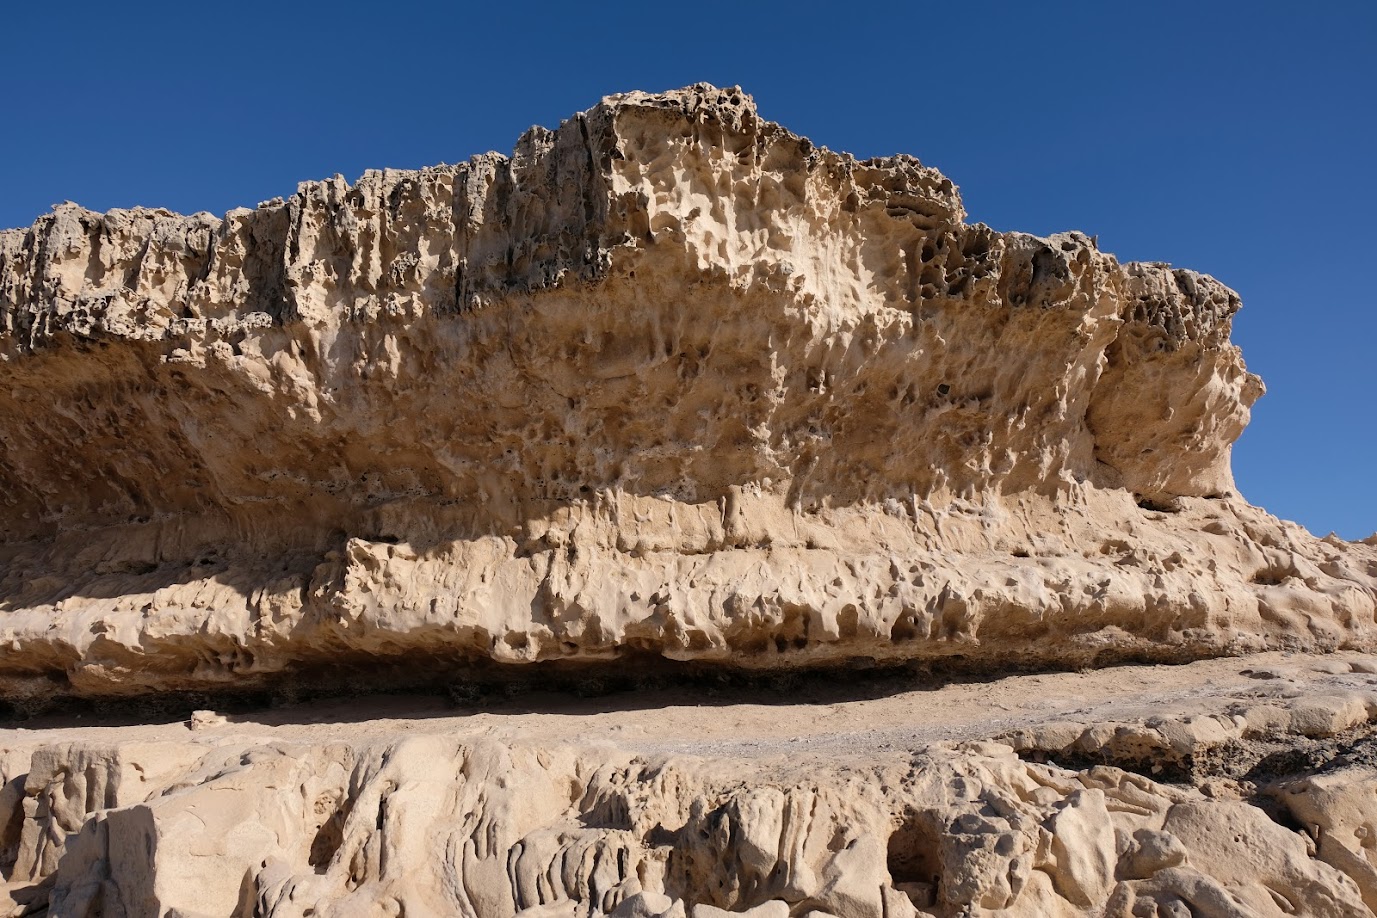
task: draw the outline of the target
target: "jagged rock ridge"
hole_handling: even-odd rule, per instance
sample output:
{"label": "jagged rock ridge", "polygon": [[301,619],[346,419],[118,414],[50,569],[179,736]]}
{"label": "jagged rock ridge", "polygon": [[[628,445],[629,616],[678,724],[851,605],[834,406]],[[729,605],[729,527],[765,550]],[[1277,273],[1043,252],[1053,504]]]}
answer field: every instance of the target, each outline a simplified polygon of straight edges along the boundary
{"label": "jagged rock ridge", "polygon": [[1042,239],[967,223],[953,183],[908,156],[856,162],[762,120],[747,95],[702,85],[673,93],[614,96],[553,130],[531,129],[509,157],[489,153],[458,165],[307,183],[291,198],[218,218],[142,210],[94,214],[66,204],[28,229],[0,233],[0,496],[4,501],[0,677],[10,699],[245,687],[300,667],[377,660],[601,661],[637,654],[759,668],[955,658],[988,668],[1027,662],[1073,664],[1131,655],[1177,659],[1270,646],[1364,646],[1372,640],[1377,550],[1316,538],[1245,503],[1234,490],[1228,454],[1262,388],[1227,337],[1239,298],[1215,279],[1159,264],[1120,264],[1078,232]]}

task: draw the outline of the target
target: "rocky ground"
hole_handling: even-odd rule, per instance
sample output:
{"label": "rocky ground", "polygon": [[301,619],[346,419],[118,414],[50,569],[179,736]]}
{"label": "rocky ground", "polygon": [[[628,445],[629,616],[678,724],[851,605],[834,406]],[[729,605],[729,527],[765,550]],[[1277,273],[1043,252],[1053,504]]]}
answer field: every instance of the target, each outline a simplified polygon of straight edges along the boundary
{"label": "rocky ground", "polygon": [[52,714],[0,732],[4,876],[15,914],[192,915],[575,915],[750,914],[916,915],[1364,915],[1377,904],[1377,739],[1377,656],[1273,653],[1173,665],[1138,665],[923,685],[896,673],[849,679],[802,677],[772,686],[671,687],[590,697],[496,689],[480,698],[381,696],[185,716]]}

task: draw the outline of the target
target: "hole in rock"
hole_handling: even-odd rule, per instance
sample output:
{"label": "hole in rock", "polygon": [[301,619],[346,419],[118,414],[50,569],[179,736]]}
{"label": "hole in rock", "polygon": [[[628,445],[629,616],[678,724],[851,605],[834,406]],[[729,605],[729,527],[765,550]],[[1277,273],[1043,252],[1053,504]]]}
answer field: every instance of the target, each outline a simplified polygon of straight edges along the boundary
{"label": "hole in rock", "polygon": [[1274,563],[1258,569],[1251,577],[1251,582],[1258,585],[1273,586],[1282,585],[1289,577],[1299,577],[1300,573],[1292,563]]}
{"label": "hole in rock", "polygon": [[[24,814],[22,805],[18,805],[22,798],[21,794],[14,794],[16,804],[8,813],[0,812],[0,820],[5,820],[0,827],[0,879],[9,880],[18,858],[22,834]],[[23,777],[13,780],[22,790]]]}
{"label": "hole in rock", "polygon": [[1137,506],[1141,509],[1152,512],[1169,513],[1176,513],[1180,511],[1181,507],[1174,499],[1158,500],[1144,497],[1137,500]]}
{"label": "hole in rock", "polygon": [[650,847],[673,847],[678,843],[681,830],[670,830],[661,823],[657,823],[645,836],[643,843]]}
{"label": "hole in rock", "polygon": [[343,828],[347,815],[347,805],[342,807],[333,807],[328,818],[320,825],[312,840],[308,857],[308,864],[315,869],[316,874],[324,874],[343,842]]}
{"label": "hole in rock", "polygon": [[612,797],[599,801],[589,810],[578,817],[581,824],[586,828],[619,831],[630,831],[633,826],[627,800],[619,797]]}
{"label": "hole in rock", "polygon": [[916,639],[920,633],[916,621],[916,617],[913,612],[907,611],[893,625],[890,633],[891,641],[898,642]]}
{"label": "hole in rock", "polygon": [[859,613],[854,605],[848,604],[837,615],[839,636],[843,639],[852,639],[857,635],[859,628]]}
{"label": "hole in rock", "polygon": [[928,909],[935,904],[940,888],[939,832],[928,814],[910,811],[890,837],[887,850],[887,867],[894,887],[908,896],[915,906]]}

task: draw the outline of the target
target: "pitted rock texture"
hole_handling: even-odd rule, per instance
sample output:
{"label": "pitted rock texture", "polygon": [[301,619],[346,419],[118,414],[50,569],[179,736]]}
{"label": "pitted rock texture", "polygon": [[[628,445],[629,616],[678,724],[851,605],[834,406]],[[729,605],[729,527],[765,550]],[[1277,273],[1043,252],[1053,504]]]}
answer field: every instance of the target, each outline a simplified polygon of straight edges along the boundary
{"label": "pitted rock texture", "polygon": [[967,223],[953,183],[907,156],[857,162],[762,120],[747,95],[702,85],[671,93],[613,96],[554,130],[531,129],[509,157],[489,153],[457,165],[303,184],[295,196],[217,217],[139,210],[95,214],[70,204],[0,239],[0,685],[11,701],[252,686],[303,667],[615,660],[630,655],[761,669],[941,659],[989,669],[1025,663],[1076,665],[1118,657],[1177,659],[1269,647],[1363,647],[1373,642],[1377,546],[1318,539],[1247,504],[1234,489],[1228,454],[1262,388],[1227,337],[1239,298],[1213,278],[1159,264],[1121,264],[1078,232],[1043,239]]}
{"label": "pitted rock texture", "polygon": [[[690,692],[579,704],[546,696],[458,711],[394,701],[250,712],[226,718],[199,711],[186,722],[117,726],[72,722],[30,731],[0,730],[0,885],[15,915],[44,913],[79,918],[402,915],[546,918],[718,918],[731,913],[764,918],[955,918],[959,916],[1284,918],[1363,918],[1377,905],[1377,736],[1377,658],[1338,661],[1271,654],[1268,658],[1028,676],[867,698],[828,694],[827,703],[718,696],[708,708]],[[1126,768],[1129,734],[1154,738],[1201,766],[1190,778],[1157,778]],[[1105,758],[1094,765],[1043,760],[1036,754],[1075,755],[1064,739],[1079,732],[1078,749]],[[1307,713],[1318,699],[1345,713],[1319,733]],[[1003,742],[983,740],[1011,720],[1026,726]]]}

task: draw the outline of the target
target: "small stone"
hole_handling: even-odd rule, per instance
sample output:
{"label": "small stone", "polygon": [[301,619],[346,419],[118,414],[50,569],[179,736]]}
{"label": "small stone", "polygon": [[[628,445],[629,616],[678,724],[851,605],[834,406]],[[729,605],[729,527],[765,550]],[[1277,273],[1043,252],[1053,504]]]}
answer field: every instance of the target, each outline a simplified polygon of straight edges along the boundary
{"label": "small stone", "polygon": [[195,710],[185,725],[194,732],[228,724],[228,720],[225,716],[210,710]]}

